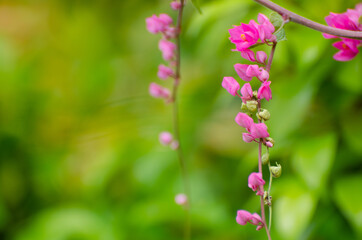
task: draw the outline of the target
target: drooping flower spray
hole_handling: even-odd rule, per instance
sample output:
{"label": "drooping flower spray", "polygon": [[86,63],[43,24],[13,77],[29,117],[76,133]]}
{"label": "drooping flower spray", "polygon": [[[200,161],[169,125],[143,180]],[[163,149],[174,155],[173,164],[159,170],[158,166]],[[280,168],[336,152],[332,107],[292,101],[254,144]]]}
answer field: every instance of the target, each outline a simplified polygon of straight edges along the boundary
{"label": "drooping flower spray", "polygon": [[149,92],[152,97],[164,99],[166,103],[171,104],[173,109],[173,134],[167,131],[160,133],[159,140],[161,144],[168,146],[177,152],[183,183],[184,193],[177,194],[175,197],[176,204],[183,206],[186,212],[186,217],[184,233],[184,239],[190,239],[191,235],[190,197],[190,186],[188,174],[181,146],[178,115],[178,88],[181,80],[180,73],[181,62],[180,61],[180,36],[182,28],[182,22],[183,10],[185,2],[184,0],[175,0],[170,3],[172,9],[178,12],[176,25],[173,24],[173,19],[167,14],[154,15],[146,19],[146,26],[148,31],[153,34],[161,33],[162,37],[159,42],[158,46],[162,54],[163,59],[167,62],[167,66],[163,64],[159,65],[157,76],[162,80],[173,79],[173,89],[170,90],[152,82],[149,87]]}
{"label": "drooping flower spray", "polygon": [[[258,172],[254,172],[249,175],[248,182],[248,187],[252,189],[260,197],[261,207],[261,216],[256,213],[252,214],[245,210],[238,210],[236,218],[236,222],[241,225],[249,223],[256,225],[258,230],[265,228],[268,238],[271,239],[270,232],[272,207],[271,209],[271,186],[273,177],[279,177],[281,173],[281,169],[280,165],[272,166],[269,161],[269,149],[274,146],[274,141],[270,136],[267,125],[264,123],[270,118],[270,114],[268,110],[262,107],[262,100],[270,101],[272,99],[271,82],[269,79],[269,73],[277,43],[284,39],[283,28],[283,19],[279,16],[274,16],[273,23],[264,15],[259,12],[258,19],[258,23],[252,19],[248,24],[243,23],[239,26],[235,26],[229,30],[230,36],[230,41],[237,47],[233,51],[240,52],[241,57],[253,63],[254,64],[235,64],[234,67],[237,74],[241,79],[247,82],[240,88],[239,82],[232,77],[223,77],[222,86],[232,95],[241,98],[241,111],[235,116],[235,122],[246,130],[241,137],[247,143],[254,142],[258,143]],[[265,180],[263,179],[262,164],[267,164],[269,169],[269,186],[267,190],[264,190]],[[271,46],[271,51],[269,56],[263,51],[254,52],[251,48],[260,45],[266,45]],[[249,82],[255,77],[259,80],[261,84],[257,91],[254,92]],[[269,206],[269,222],[267,225],[264,205]],[[262,154],[263,145],[266,153]]]}

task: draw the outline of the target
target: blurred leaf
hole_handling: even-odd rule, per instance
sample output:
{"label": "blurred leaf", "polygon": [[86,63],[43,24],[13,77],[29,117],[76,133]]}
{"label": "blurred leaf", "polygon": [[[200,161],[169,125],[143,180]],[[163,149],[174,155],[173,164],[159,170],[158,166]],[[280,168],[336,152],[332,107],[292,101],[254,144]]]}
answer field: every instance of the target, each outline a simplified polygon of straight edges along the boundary
{"label": "blurred leaf", "polygon": [[275,12],[272,12],[270,15],[269,19],[271,23],[272,23],[276,30],[277,30],[281,27],[283,23],[283,19],[281,15]]}
{"label": "blurred leaf", "polygon": [[360,155],[362,155],[361,139],[362,133],[362,129],[361,125],[362,119],[362,111],[354,108],[352,110],[347,113],[347,117],[345,116],[341,116],[341,121],[344,139],[353,150],[354,151]]}
{"label": "blurred leaf", "polygon": [[191,0],[191,1],[193,5],[197,10],[201,15],[202,13],[199,2],[198,0]]}
{"label": "blurred leaf", "polygon": [[358,175],[350,176],[336,180],[334,190],[334,194],[337,204],[340,208],[346,217],[352,224],[352,225],[362,238],[362,206],[361,202],[362,196],[362,192],[360,191],[362,184],[362,176]]}
{"label": "blurred leaf", "polygon": [[277,197],[275,200],[273,211],[274,210],[273,218],[275,223],[275,227],[282,239],[290,240],[291,239],[298,239],[306,228],[315,210],[317,201],[315,197],[308,191],[302,188],[300,184],[292,179],[282,178],[279,180],[282,182],[279,188],[283,190],[282,196]]}
{"label": "blurred leaf", "polygon": [[324,188],[330,172],[333,163],[336,150],[336,136],[332,134],[327,135],[304,139],[300,139],[300,142],[294,151],[292,162],[296,173],[304,180],[307,185],[310,189],[315,191]]}
{"label": "blurred leaf", "polygon": [[284,29],[281,29],[279,30],[275,33],[274,34],[276,37],[276,41],[278,42],[282,41],[286,41],[287,40],[286,36],[285,31]]}

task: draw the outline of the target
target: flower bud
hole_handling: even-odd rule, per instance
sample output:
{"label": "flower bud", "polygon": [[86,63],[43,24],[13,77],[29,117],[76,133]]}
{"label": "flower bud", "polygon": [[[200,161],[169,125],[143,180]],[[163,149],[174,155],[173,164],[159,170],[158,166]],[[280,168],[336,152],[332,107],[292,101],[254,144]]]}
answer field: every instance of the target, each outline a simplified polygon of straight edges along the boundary
{"label": "flower bud", "polygon": [[270,167],[270,171],[272,175],[274,178],[278,178],[280,177],[282,172],[282,168],[280,164],[277,163],[277,166],[272,166]]}
{"label": "flower bud", "polygon": [[263,110],[259,112],[259,114],[260,118],[264,120],[265,121],[269,120],[270,118],[270,113],[267,109],[263,109]]}
{"label": "flower bud", "polygon": [[268,163],[269,163],[269,153],[266,153],[262,155],[262,164],[265,165]]}
{"label": "flower bud", "polygon": [[266,141],[271,142],[274,146],[275,142],[274,139],[270,138],[272,137],[268,137],[267,136]]}
{"label": "flower bud", "polygon": [[185,206],[187,204],[188,200],[187,195],[186,195],[182,193],[178,194],[175,196],[175,200],[176,204],[183,206]]}
{"label": "flower bud", "polygon": [[249,112],[249,111],[246,104],[244,103],[242,103],[241,107],[241,111],[245,113],[248,112]]}
{"label": "flower bud", "polygon": [[257,110],[258,102],[254,100],[250,101],[247,101],[246,105],[248,110],[252,112],[255,112]]}
{"label": "flower bud", "polygon": [[259,93],[255,90],[254,92],[253,90],[253,96],[256,100],[257,98],[257,94]]}

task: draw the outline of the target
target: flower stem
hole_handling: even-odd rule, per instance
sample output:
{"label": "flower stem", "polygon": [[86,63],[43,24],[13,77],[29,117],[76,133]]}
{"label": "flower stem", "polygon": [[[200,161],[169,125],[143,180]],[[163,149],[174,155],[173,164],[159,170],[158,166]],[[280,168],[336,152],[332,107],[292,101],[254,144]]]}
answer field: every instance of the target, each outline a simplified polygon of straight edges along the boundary
{"label": "flower stem", "polygon": [[269,173],[270,179],[269,179],[268,196],[269,200],[268,198],[269,205],[268,203],[269,211],[269,227],[268,225],[269,231],[270,231],[272,223],[272,205],[270,197],[272,182],[273,177],[271,172],[270,169],[271,166],[269,161],[268,164]]}
{"label": "flower stem", "polygon": [[184,230],[184,239],[189,240],[191,237],[191,212],[190,214],[191,204],[190,183],[188,174],[187,169],[183,155],[181,142],[180,139],[179,118],[178,107],[178,88],[180,80],[180,71],[181,67],[180,54],[181,44],[180,37],[182,24],[182,20],[184,4],[184,0],[180,0],[181,6],[178,12],[177,23],[176,27],[177,31],[176,40],[176,61],[174,81],[173,89],[172,93],[173,107],[173,118],[174,138],[178,141],[179,145],[176,151],[178,156],[181,173],[183,181],[183,185],[184,191],[188,199],[187,204],[185,207],[186,214],[186,218]]}
{"label": "flower stem", "polygon": [[288,18],[289,20],[294,22],[305,26],[318,31],[321,32],[330,34],[336,36],[349,38],[362,40],[362,31],[353,31],[335,28],[318,23],[306,18],[301,16],[282,7],[268,0],[253,0],[264,6],[278,13],[284,17],[284,18]]}

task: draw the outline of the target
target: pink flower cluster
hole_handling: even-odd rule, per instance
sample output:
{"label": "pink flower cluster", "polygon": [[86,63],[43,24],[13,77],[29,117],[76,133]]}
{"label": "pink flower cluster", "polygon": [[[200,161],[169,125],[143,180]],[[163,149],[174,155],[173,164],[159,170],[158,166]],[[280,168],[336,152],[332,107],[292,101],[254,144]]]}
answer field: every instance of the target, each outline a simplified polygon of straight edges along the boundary
{"label": "pink flower cluster", "polygon": [[256,140],[256,139],[269,137],[269,134],[267,130],[267,126],[263,123],[254,123],[253,119],[248,115],[244,113],[240,112],[239,112],[235,118],[235,122],[242,127],[244,127],[248,132],[249,133],[244,133],[243,132],[242,137],[245,142],[251,142]]}
{"label": "pink flower cluster", "polygon": [[257,226],[256,230],[259,230],[263,228],[264,226],[264,224],[261,218],[257,213],[251,214],[250,212],[243,210],[239,210],[237,211],[236,222],[241,225],[246,225],[248,222],[252,224]]}
{"label": "pink flower cluster", "polygon": [[[325,19],[328,25],[336,28],[354,31],[362,31],[362,25],[360,21],[362,14],[362,2],[356,5],[355,9],[347,9],[347,12],[339,14],[334,13],[330,13]],[[353,39],[345,38],[339,38],[343,41],[336,42],[332,45],[339,50],[334,56],[333,56],[335,60],[340,61],[348,61],[354,58],[359,52],[358,47],[362,46],[362,40]],[[328,39],[331,38],[337,38],[337,37],[329,34],[323,33],[323,36]]]}
{"label": "pink flower cluster", "polygon": [[174,150],[178,148],[179,146],[179,142],[176,140],[174,140],[172,134],[168,132],[161,132],[159,135],[159,140],[162,145],[169,146]]}
{"label": "pink flower cluster", "polygon": [[[158,46],[162,54],[163,59],[169,63],[169,66],[165,66],[164,64],[159,65],[158,70],[157,76],[162,80],[166,80],[171,77],[171,78],[175,78],[175,72],[170,66],[174,66],[175,64],[175,52],[177,47],[176,44],[169,40],[176,38],[178,33],[177,27],[173,26],[173,22],[172,18],[168,15],[163,13],[158,16],[154,15],[146,19],[146,27],[149,32],[153,34],[162,34],[162,38],[159,42]],[[156,98],[161,98],[167,100],[171,99],[171,95],[169,90],[155,83],[150,83],[149,89],[150,95]],[[177,10],[181,7],[181,2],[177,1],[174,1],[170,3],[172,9]]]}

